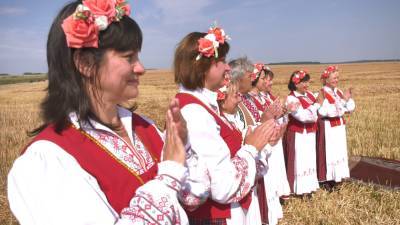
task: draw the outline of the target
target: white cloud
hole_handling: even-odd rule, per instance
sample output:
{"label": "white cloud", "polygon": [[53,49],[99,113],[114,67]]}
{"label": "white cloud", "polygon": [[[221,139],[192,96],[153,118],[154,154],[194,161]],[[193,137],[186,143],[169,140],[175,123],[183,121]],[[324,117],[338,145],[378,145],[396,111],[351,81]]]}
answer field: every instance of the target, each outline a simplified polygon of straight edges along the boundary
{"label": "white cloud", "polygon": [[2,6],[4,7],[0,7],[0,15],[22,15],[26,13],[27,11],[27,9],[23,8],[14,7]]}

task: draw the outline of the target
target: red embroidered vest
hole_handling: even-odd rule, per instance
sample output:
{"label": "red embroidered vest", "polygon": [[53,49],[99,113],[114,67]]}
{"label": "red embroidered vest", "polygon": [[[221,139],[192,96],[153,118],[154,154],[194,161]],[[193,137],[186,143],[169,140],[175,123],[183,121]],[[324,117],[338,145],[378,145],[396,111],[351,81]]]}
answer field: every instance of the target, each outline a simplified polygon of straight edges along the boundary
{"label": "red embroidered vest", "polygon": [[[179,101],[180,109],[189,104],[197,104],[201,106],[207,110],[214,118],[216,122],[220,127],[220,134],[223,139],[229,148],[230,149],[231,157],[235,156],[237,151],[241,148],[242,144],[242,135],[240,131],[236,129],[230,127],[215,112],[194,96],[190,94],[184,93],[179,93],[175,96]],[[204,204],[197,209],[192,212],[187,211],[188,216],[193,218],[202,219],[229,218],[231,217],[230,210],[230,204],[221,204],[214,201],[209,198]],[[247,209],[250,205],[251,201],[251,195],[250,193],[239,202],[242,207]]]}
{"label": "red embroidered vest", "polygon": [[[266,101],[264,107],[268,107],[270,105],[275,101],[277,97],[273,95],[270,93],[266,93],[266,95],[262,97],[266,100],[264,101]],[[268,97],[269,95],[269,99]]]}
{"label": "red embroidered vest", "polygon": [[[344,118],[345,117],[327,117],[322,119],[328,120],[330,121],[331,127],[339,126],[342,125],[341,118],[342,118],[343,124],[345,124],[346,123]],[[328,101],[328,103],[333,104],[335,104],[336,100],[334,97],[323,89],[322,90],[324,93],[325,97]],[[339,89],[335,89],[337,90],[336,93],[341,99],[344,99],[343,93]]]}
{"label": "red embroidered vest", "polygon": [[154,126],[150,124],[137,114],[132,115],[133,130],[137,135],[152,156],[155,163],[150,169],[143,174],[135,176],[134,172],[129,169],[123,164],[119,162],[105,150],[91,137],[71,125],[59,134],[54,131],[54,125],[47,126],[44,130],[33,139],[33,142],[41,140],[47,140],[56,144],[76,159],[82,168],[94,177],[97,181],[101,189],[106,196],[109,203],[118,214],[123,208],[128,207],[130,201],[134,195],[137,188],[148,181],[154,178],[157,174],[158,169],[157,164],[159,161],[164,143]]}
{"label": "red embroidered vest", "polygon": [[249,94],[251,97],[254,103],[259,111],[265,111],[266,105],[267,104],[262,104],[256,97],[251,94]]}
{"label": "red embroidered vest", "polygon": [[255,122],[259,122],[261,119],[261,118],[258,107],[254,104],[257,104],[253,101],[253,97],[249,94],[244,94],[246,95],[241,95],[242,99],[242,102],[245,107],[246,107],[253,117],[255,121]]}
{"label": "red embroidered vest", "polygon": [[[307,133],[316,132],[317,128],[317,124],[316,122],[312,123],[304,123],[296,119],[296,118],[289,114],[289,118],[288,129],[295,132],[302,133],[303,133],[304,129],[305,129]],[[301,95],[300,97],[296,97],[294,94],[294,92],[291,92],[290,95],[295,97],[299,99],[300,102],[303,109],[306,109],[312,105],[303,97]],[[314,103],[316,100],[312,93],[308,92],[306,92],[306,96]]]}

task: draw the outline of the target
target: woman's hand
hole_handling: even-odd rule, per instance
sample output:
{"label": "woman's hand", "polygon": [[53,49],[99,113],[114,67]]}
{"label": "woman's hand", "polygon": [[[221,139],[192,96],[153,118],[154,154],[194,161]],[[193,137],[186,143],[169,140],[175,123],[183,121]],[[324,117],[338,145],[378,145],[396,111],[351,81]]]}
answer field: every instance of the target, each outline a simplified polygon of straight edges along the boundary
{"label": "woman's hand", "polygon": [[272,136],[270,140],[269,144],[272,146],[276,145],[278,142],[283,136],[286,130],[287,124],[288,123],[283,123],[285,124],[277,125],[276,125]]}
{"label": "woman's hand", "polygon": [[263,123],[269,120],[274,118],[278,118],[282,116],[284,113],[283,107],[279,99],[277,99],[270,105],[269,105],[263,113],[260,121]]}
{"label": "woman's hand", "polygon": [[170,102],[169,106],[169,110],[171,111],[173,121],[177,127],[178,133],[183,143],[186,144],[187,142],[188,133],[187,128],[186,122],[181,113],[179,106],[179,100],[175,98]]}
{"label": "woman's hand", "polygon": [[345,101],[348,101],[351,97],[352,99],[352,88],[351,87],[349,88],[344,92],[344,96],[343,96]]}
{"label": "woman's hand", "polygon": [[260,122],[263,123],[269,120],[274,119],[274,112],[268,107],[263,113],[261,116]]}
{"label": "woman's hand", "polygon": [[245,144],[248,144],[254,146],[259,152],[263,149],[266,144],[268,144],[272,136],[274,131],[275,123],[273,119],[271,119],[267,121],[258,126],[257,126],[253,131],[251,127],[248,128],[244,141]]}
{"label": "woman's hand", "polygon": [[186,155],[184,143],[182,137],[187,139],[187,133],[186,122],[179,119],[180,114],[179,105],[178,101],[174,101],[177,99],[171,101],[169,109],[167,110],[166,121],[166,136],[163,153],[163,160],[169,160],[174,161],[182,165],[184,165]]}
{"label": "woman's hand", "polygon": [[273,109],[274,115],[275,120],[276,118],[280,118],[282,115],[283,117],[284,111],[283,109],[284,107],[281,102],[279,98],[277,98],[271,105],[271,106],[274,110]]}
{"label": "woman's hand", "polygon": [[300,105],[300,103],[298,102],[291,102],[287,104],[286,109],[287,107],[287,112],[289,113],[297,111]]}

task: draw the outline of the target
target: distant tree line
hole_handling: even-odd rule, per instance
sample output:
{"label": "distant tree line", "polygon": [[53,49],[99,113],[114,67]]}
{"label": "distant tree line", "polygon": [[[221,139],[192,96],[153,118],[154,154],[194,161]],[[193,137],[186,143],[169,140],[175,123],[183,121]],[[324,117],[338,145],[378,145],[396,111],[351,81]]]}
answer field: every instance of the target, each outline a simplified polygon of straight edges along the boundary
{"label": "distant tree line", "polygon": [[294,62],[284,62],[272,63],[267,64],[269,65],[292,65],[307,64],[321,64],[320,62],[308,61],[298,61]]}
{"label": "distant tree line", "polygon": [[40,75],[44,73],[36,73],[30,72],[26,72],[22,74],[25,75]]}
{"label": "distant tree line", "polygon": [[363,63],[382,62],[399,62],[400,60],[400,59],[387,59],[383,60],[358,60],[352,61],[334,62],[327,62],[309,61],[300,61],[288,62],[284,62],[270,63],[267,65],[287,65],[312,64],[342,64],[359,63]]}

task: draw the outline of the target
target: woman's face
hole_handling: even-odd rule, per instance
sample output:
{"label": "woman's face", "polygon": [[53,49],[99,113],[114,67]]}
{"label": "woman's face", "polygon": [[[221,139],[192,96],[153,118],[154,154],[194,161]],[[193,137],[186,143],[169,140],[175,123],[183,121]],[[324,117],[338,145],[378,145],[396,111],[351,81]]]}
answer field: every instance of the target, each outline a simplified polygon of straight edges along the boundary
{"label": "woman's face", "polygon": [[338,86],[339,78],[339,72],[334,72],[329,75],[329,76],[326,80],[326,84],[328,87],[335,88]]}
{"label": "woman's face", "polygon": [[224,112],[232,114],[236,113],[238,105],[241,101],[241,97],[237,87],[236,87],[231,90],[233,91],[228,92],[223,104],[222,103],[222,108]]}
{"label": "woman's face", "polygon": [[117,104],[130,99],[138,97],[139,92],[138,88],[139,82],[139,77],[145,73],[145,70],[138,57],[138,52],[133,51],[119,52],[112,50],[107,50],[104,56],[103,64],[100,68],[99,73],[99,80],[100,86],[98,89],[103,102]]}
{"label": "woman's face", "polygon": [[272,76],[266,76],[265,80],[265,84],[264,87],[265,85],[264,91],[269,93],[270,92],[272,91],[273,80],[274,79],[270,77]]}
{"label": "woman's face", "polygon": [[206,74],[205,77],[205,84],[204,86],[208,89],[212,91],[216,91],[224,85],[225,74],[229,73],[230,71],[230,67],[225,61],[225,57],[220,60],[212,63],[210,68]]}
{"label": "woman's face", "polygon": [[265,91],[266,79],[266,77],[264,71],[262,71],[258,80],[255,87],[259,90],[257,91]]}
{"label": "woman's face", "polygon": [[309,86],[309,82],[311,81],[307,80],[309,81],[303,81],[296,85],[296,88],[297,92],[298,92],[302,94],[306,94],[304,93],[308,90]]}
{"label": "woman's face", "polygon": [[252,83],[251,79],[252,75],[252,72],[246,72],[245,75],[240,78],[239,79],[239,92],[243,94],[244,94],[248,93],[251,89],[252,87],[251,83]]}

